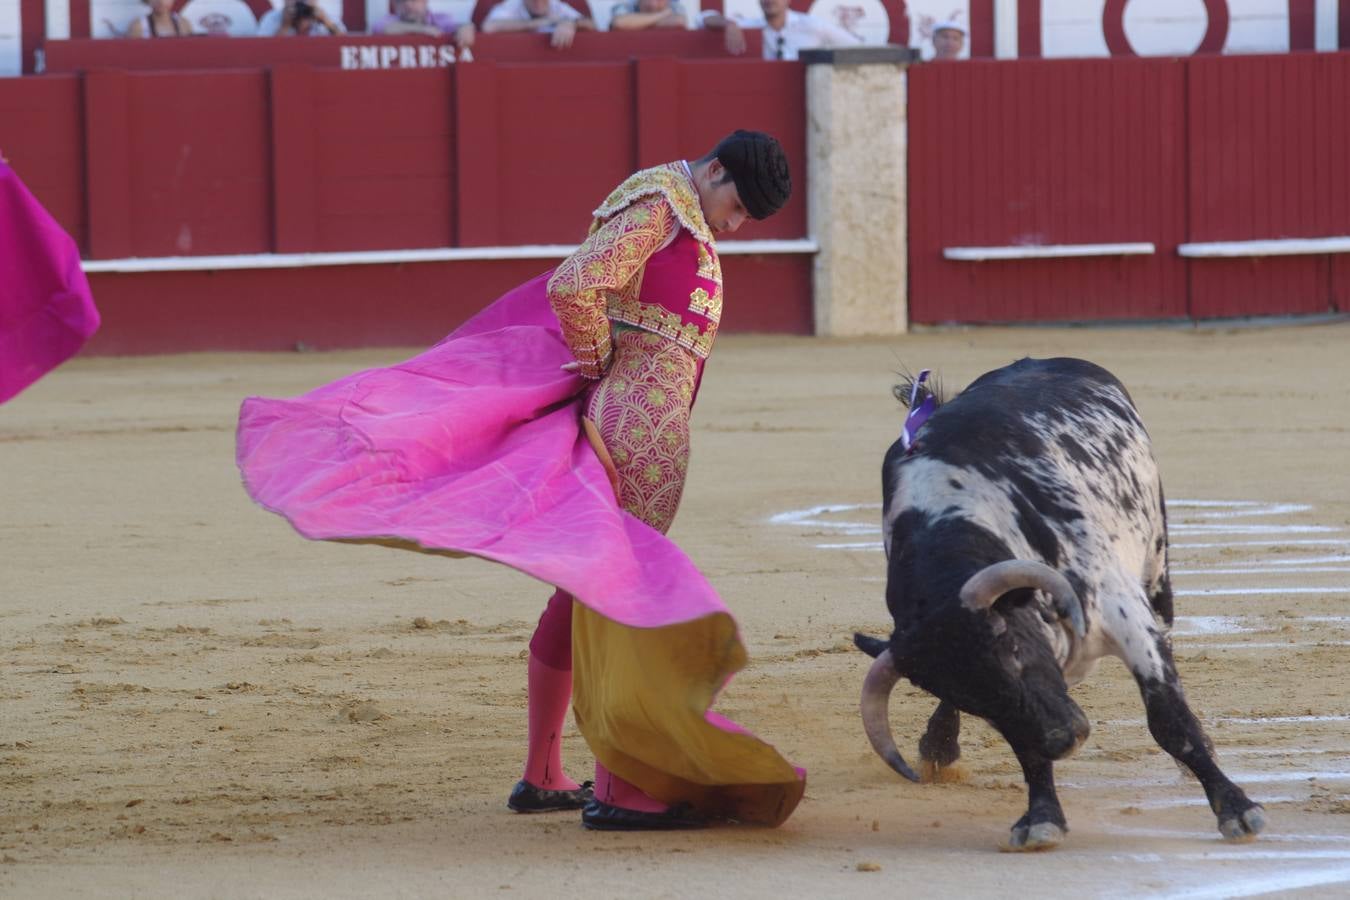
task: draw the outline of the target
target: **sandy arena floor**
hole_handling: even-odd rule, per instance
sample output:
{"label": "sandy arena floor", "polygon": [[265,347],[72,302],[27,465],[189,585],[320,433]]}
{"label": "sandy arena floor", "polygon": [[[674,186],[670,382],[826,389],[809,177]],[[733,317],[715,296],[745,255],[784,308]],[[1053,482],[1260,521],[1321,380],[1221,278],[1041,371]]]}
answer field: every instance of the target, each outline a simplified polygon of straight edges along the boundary
{"label": "sandy arena floor", "polygon": [[[691,480],[673,534],[737,611],[752,658],[720,707],[811,771],[806,800],[785,827],[650,835],[585,833],[575,815],[515,816],[503,804],[523,760],[525,643],[549,589],[505,569],[378,548],[311,544],[246,500],[232,462],[233,417],[244,394],[292,395],[352,370],[405,357],[400,351],[75,360],[0,410],[0,897],[662,897],[991,896],[1216,897],[1294,891],[1331,898],[1350,888],[1350,324],[1236,329],[958,330],[880,341],[723,337],[697,407]],[[1076,695],[1095,726],[1087,746],[1056,769],[1072,833],[1049,855],[999,855],[997,847],[1025,806],[1020,773],[1007,746],[980,722],[965,722],[966,783],[916,786],[899,781],[869,750],[855,709],[867,660],[847,643],[853,629],[887,632],[878,523],[878,465],[901,420],[889,389],[898,366],[938,368],[950,387],[1023,354],[1086,356],[1114,370],[1131,389],[1154,436],[1172,513],[1174,579],[1179,592],[1176,646],[1183,679],[1228,772],[1268,809],[1268,835],[1248,846],[1222,844],[1202,795],[1153,744],[1124,666],[1108,661]],[[902,686],[891,715],[910,759],[932,700]],[[591,758],[573,729],[566,749],[572,775],[586,776]]]}

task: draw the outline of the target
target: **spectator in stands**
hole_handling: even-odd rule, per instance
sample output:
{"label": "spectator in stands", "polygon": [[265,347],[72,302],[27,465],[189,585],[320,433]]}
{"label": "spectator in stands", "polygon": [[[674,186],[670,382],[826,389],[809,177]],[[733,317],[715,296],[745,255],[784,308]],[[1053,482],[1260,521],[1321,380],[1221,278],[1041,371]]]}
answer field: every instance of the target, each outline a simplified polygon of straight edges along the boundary
{"label": "spectator in stands", "polygon": [[686,28],[688,24],[684,11],[678,0],[627,0],[613,7],[610,25],[610,30],[639,30],[653,28]]}
{"label": "spectator in stands", "polygon": [[379,20],[370,28],[370,33],[394,35],[411,34],[423,34],[433,36],[452,35],[457,46],[462,49],[472,46],[475,36],[475,28],[471,21],[458,25],[453,18],[442,13],[432,12],[429,8],[429,0],[394,0],[394,13]]}
{"label": "spectator in stands", "polygon": [[272,10],[264,15],[259,22],[257,34],[261,36],[323,36],[346,33],[346,29],[341,22],[329,15],[313,0],[286,0],[283,6]]}
{"label": "spectator in stands", "polygon": [[488,33],[535,31],[551,34],[550,44],[557,49],[569,47],[573,41],[577,30],[595,30],[594,22],[561,0],[505,0],[492,7],[483,23],[483,32]]}
{"label": "spectator in stands", "polygon": [[747,28],[763,29],[763,58],[770,60],[796,60],[800,50],[860,45],[861,39],[841,27],[814,16],[789,9],[789,0],[760,0],[762,18],[729,17],[714,11],[705,11],[702,15],[703,27],[724,30],[727,50],[734,55],[743,54],[746,46],[743,30]]}
{"label": "spectator in stands", "polygon": [[128,38],[144,38],[189,36],[194,32],[188,20],[172,10],[174,0],[142,0],[150,9],[149,14],[132,22],[123,35]]}
{"label": "spectator in stands", "polygon": [[965,43],[966,33],[964,27],[953,21],[942,21],[935,24],[932,29],[931,38],[935,53],[934,60],[954,60],[959,59]]}

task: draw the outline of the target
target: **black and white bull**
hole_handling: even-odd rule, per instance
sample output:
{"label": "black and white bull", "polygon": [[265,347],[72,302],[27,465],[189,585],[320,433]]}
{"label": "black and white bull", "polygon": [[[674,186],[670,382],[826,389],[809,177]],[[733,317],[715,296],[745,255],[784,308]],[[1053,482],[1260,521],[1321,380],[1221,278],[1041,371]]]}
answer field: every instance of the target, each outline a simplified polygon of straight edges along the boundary
{"label": "black and white bull", "polygon": [[895,626],[889,641],[856,635],[857,646],[876,658],[864,683],[861,714],[876,752],[901,774],[918,781],[896,748],[888,723],[887,699],[900,676],[940,699],[918,747],[924,768],[935,773],[957,761],[960,711],[984,718],[1007,739],[1023,770],[1029,794],[1028,811],[1011,827],[1009,849],[1047,849],[1061,842],[1067,827],[1053,781],[1053,762],[1071,755],[1089,735],[1089,722],[1067,692],[1105,655],[1116,655],[1130,668],[1141,691],[1150,731],[1160,746],[1199,778],[1225,839],[1249,839],[1264,828],[1264,812],[1219,770],[1202,727],[1186,703],[1169,644],[1174,602],[1167,569],[1167,535],[1162,487],[1146,431],[1125,388],[1113,375],[1092,363],[1075,359],[1023,360],[983,375],[956,397],[936,408],[908,450],[898,440],[883,461],[883,531],[888,560],[887,605]]}

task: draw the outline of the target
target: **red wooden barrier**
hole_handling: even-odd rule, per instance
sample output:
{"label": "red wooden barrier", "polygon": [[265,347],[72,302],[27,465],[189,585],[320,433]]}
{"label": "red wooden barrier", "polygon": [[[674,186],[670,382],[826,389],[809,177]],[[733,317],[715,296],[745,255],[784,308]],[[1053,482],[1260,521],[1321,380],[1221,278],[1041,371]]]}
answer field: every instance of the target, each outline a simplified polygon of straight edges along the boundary
{"label": "red wooden barrier", "polygon": [[734,127],[762,128],[779,136],[788,152],[798,189],[785,209],[769,221],[747,223],[737,238],[799,238],[806,233],[803,75],[798,63],[654,60],[566,65],[477,63],[453,68],[353,72],[286,65],[263,70],[150,72],[92,71],[84,75],[0,80],[0,146],[91,259],[580,242],[589,213],[617,182],[640,165],[699,155]]}
{"label": "red wooden barrier", "polygon": [[[1350,54],[1293,55],[1193,60],[1188,63],[1190,240],[1200,242],[1350,236],[1350,170],[1344,151],[1350,144]],[[1273,313],[1311,313],[1350,309],[1350,271],[1345,256],[1307,255],[1194,260],[1191,272],[1191,313],[1199,318]]]}
{"label": "red wooden barrier", "polygon": [[568,66],[563,78],[553,66],[532,64],[494,66],[489,63],[459,74],[494,80],[495,109],[485,110],[478,103],[479,116],[460,119],[464,145],[472,145],[474,156],[468,176],[495,184],[495,234],[476,228],[478,207],[466,205],[460,210],[464,244],[473,245],[580,242],[588,224],[579,214],[593,210],[613,187],[634,169],[635,119],[633,66],[627,62]]}
{"label": "red wooden barrier", "polygon": [[[46,42],[46,72],[65,73],[104,68],[143,70],[259,68],[290,63],[325,68],[439,68],[456,62],[450,40],[416,36],[352,35],[308,39],[288,38],[194,38],[190,40],[150,41],[127,39],[87,39],[55,40]],[[475,61],[572,63],[606,61],[620,62],[635,58],[658,57],[729,59],[721,32],[656,30],[631,32],[579,32],[572,47],[563,52],[550,47],[548,34],[479,34],[471,51]],[[759,59],[761,50],[759,31],[748,31],[745,58]],[[398,48],[411,48],[413,52],[400,54]],[[392,52],[380,53],[380,48],[392,48]]]}
{"label": "red wooden barrier", "polygon": [[[236,350],[266,351],[377,346],[424,347],[440,339],[501,293],[556,264],[547,260],[502,260],[472,262],[364,265],[285,269],[92,274],[90,280],[104,323],[85,351],[96,355]],[[721,331],[812,334],[811,261],[808,255],[734,256],[722,256],[727,295]]]}
{"label": "red wooden barrier", "polygon": [[82,90],[80,79],[74,76],[56,76],[44,78],[0,78],[0,149],[16,171],[21,173],[27,186],[83,249],[87,247],[87,221],[85,185],[85,124],[81,114]]}
{"label": "red wooden barrier", "polygon": [[295,136],[305,129],[314,149],[314,208],[316,235],[315,249],[323,251],[449,246],[455,245],[455,175],[452,73],[447,70],[356,72],[313,70],[310,123],[293,126]]}
{"label": "red wooden barrier", "polygon": [[[915,67],[909,80],[910,313],[914,322],[1198,318],[1312,313],[1350,309],[1350,260],[1344,255],[1256,256],[1237,259],[1185,259],[1177,254],[1182,243],[1350,236],[1350,169],[1342,160],[1350,133],[1350,53],[1242,57],[986,62]],[[944,259],[944,248],[1128,243],[1152,242],[1155,254],[974,262]]]}
{"label": "red wooden barrier", "polygon": [[[805,141],[802,67],[791,63],[650,59],[641,61],[570,64],[475,64],[435,69],[347,71],[290,65],[264,69],[160,72],[95,70],[83,74],[0,80],[0,144],[28,184],[94,259],[580,242],[593,209],[616,183],[640,165],[699,155],[733,127],[765,128],[784,141],[797,183],[794,198],[776,218],[743,227],[737,238],[799,238],[805,234]],[[105,320],[91,353],[120,353],[426,343],[442,336],[503,290],[549,266],[547,259],[118,274],[97,272],[91,278]],[[810,256],[732,256],[723,260],[729,296],[724,329],[811,333]],[[166,314],[166,299],[190,298],[190,314]]]}
{"label": "red wooden barrier", "polygon": [[[911,69],[909,95],[910,316],[913,322],[1067,320],[1177,317],[1186,312],[1185,266],[1174,251],[1185,235],[1183,66],[1174,60],[1051,60],[927,65]],[[974,262],[945,260],[943,248],[1145,242],[1157,244],[1155,255]]]}

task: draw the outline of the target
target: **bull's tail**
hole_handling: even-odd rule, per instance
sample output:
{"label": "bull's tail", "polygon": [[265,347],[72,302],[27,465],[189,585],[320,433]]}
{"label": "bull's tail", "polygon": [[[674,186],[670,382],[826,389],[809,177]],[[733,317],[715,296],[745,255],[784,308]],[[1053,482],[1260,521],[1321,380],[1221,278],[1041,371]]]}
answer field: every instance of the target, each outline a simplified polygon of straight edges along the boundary
{"label": "bull's tail", "polygon": [[860,633],[855,633],[853,639],[856,646],[865,653],[874,658],[877,657],[889,647],[889,643],[885,640]]}

